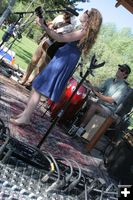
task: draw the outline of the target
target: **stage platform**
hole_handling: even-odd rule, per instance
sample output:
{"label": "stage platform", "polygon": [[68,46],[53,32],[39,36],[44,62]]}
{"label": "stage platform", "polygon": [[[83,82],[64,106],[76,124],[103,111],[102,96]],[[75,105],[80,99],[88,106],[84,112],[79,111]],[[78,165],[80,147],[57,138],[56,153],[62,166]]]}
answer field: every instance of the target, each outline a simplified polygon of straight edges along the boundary
{"label": "stage platform", "polygon": [[[10,117],[21,113],[25,106],[28,100],[30,93],[24,86],[22,86],[15,81],[0,74],[0,119],[2,119],[7,127],[9,127],[12,136],[13,136],[19,140],[36,147],[51,124],[51,119],[48,111],[44,117],[42,117],[46,109],[43,107],[41,102],[34,113],[31,120],[31,126],[21,127],[14,125],[9,122]],[[55,157],[66,158],[71,160],[75,160],[80,166],[80,167],[90,175],[90,177],[97,178],[103,178],[108,186],[109,185],[115,182],[109,175],[106,170],[103,164],[103,156],[100,151],[93,149],[89,154],[86,150],[85,143],[79,138],[71,138],[65,131],[65,130],[58,125],[56,125],[51,132],[41,147],[41,150],[44,150],[45,152],[49,152]]]}

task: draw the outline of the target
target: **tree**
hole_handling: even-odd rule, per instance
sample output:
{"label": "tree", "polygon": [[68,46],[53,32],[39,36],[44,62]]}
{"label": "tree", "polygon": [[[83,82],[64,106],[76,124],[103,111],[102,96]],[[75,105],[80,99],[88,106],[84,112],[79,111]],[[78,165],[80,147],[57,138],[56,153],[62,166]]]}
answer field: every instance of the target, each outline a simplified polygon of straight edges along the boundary
{"label": "tree", "polygon": [[9,15],[11,12],[12,8],[14,5],[16,1],[17,0],[9,0],[9,1],[8,5],[6,9],[3,13],[0,19],[0,27],[2,25],[5,20]]}
{"label": "tree", "polygon": [[[127,64],[133,69],[133,42],[133,36],[132,32],[130,28],[124,28],[120,30],[117,30],[114,24],[104,24],[102,27],[95,44],[89,53],[84,60],[84,62],[88,62],[87,67],[93,55],[96,54],[97,60],[100,62],[104,61],[106,62],[104,66],[104,67],[97,69],[94,71],[95,77],[89,77],[90,81],[92,78],[93,82],[97,85],[101,83],[100,82],[106,79],[115,75],[118,65],[118,64],[122,64],[126,63]],[[128,79],[128,81],[130,84],[130,86],[133,86],[133,75],[131,74]],[[84,68],[85,72],[86,68]]]}

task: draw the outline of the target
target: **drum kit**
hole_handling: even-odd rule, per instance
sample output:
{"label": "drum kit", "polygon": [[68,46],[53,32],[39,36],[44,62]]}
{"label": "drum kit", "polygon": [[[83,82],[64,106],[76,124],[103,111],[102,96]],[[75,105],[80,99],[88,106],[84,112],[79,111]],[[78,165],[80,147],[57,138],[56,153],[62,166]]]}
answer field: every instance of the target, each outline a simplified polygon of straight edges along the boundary
{"label": "drum kit", "polygon": [[[65,124],[63,125],[68,125],[74,122],[76,118],[78,113],[80,113],[86,102],[88,98],[89,93],[90,95],[91,90],[86,80],[85,83],[84,83],[79,87],[77,91],[72,98],[68,107],[59,121],[59,122]],[[57,115],[61,109],[63,109],[65,104],[69,99],[75,90],[78,84],[81,79],[81,78],[76,76],[72,76],[69,80],[64,92],[61,98],[61,100],[57,103],[53,103],[49,100],[48,99],[48,104],[51,105],[50,108],[51,118],[54,119]]]}

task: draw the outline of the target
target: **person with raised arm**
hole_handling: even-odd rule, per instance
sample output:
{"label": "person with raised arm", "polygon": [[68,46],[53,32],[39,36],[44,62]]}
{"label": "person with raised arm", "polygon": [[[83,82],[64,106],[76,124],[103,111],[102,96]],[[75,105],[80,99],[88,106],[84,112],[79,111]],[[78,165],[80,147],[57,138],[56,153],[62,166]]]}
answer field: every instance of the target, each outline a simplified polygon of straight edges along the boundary
{"label": "person with raised arm", "polygon": [[64,89],[76,66],[82,53],[87,54],[92,47],[95,42],[99,32],[102,22],[102,17],[100,12],[97,9],[93,8],[90,10],[86,10],[80,17],[80,21],[81,25],[79,29],[72,32],[64,34],[60,34],[49,28],[44,24],[44,19],[36,17],[37,22],[46,32],[50,37],[59,42],[67,43],[58,49],[54,56],[49,63],[34,80],[32,84],[33,90],[30,97],[26,107],[22,113],[17,116],[11,118],[9,121],[16,125],[22,125],[29,124],[32,114],[39,102],[41,95],[42,95],[50,99],[54,102],[58,102],[60,99]]}
{"label": "person with raised arm", "polygon": [[129,65],[125,64],[119,64],[118,67],[115,77],[112,77],[105,80],[99,87],[93,87],[90,82],[90,87],[91,87],[93,92],[96,96],[98,99],[98,101],[97,102],[91,101],[89,103],[90,106],[88,108],[85,112],[84,116],[81,118],[81,122],[80,127],[78,127],[74,125],[71,132],[71,129],[70,131],[72,135],[82,136],[83,133],[85,133],[85,128],[89,122],[95,114],[98,114],[106,118],[109,116],[112,116],[117,110],[120,105],[124,100],[124,99],[128,92],[129,86],[128,82],[126,80],[131,72],[131,69]]}

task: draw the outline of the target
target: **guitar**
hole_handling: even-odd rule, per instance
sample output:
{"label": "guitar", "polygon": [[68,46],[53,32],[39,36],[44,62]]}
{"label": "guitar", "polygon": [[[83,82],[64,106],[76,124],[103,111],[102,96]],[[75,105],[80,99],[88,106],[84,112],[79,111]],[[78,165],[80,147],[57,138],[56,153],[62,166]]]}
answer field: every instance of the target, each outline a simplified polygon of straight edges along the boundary
{"label": "guitar", "polygon": [[[54,39],[52,39],[47,35],[48,36],[46,37],[50,39],[50,41],[53,41],[53,43],[49,46],[48,41],[47,43],[47,38],[44,42],[42,45],[43,49],[46,50],[47,55],[52,59],[54,55],[58,49],[59,48],[65,45],[67,43],[62,43],[55,41],[52,40]],[[41,6],[40,6],[36,8],[35,11],[36,15],[40,18],[43,18],[43,10]],[[47,27],[48,26],[45,20],[44,19],[44,23]]]}
{"label": "guitar", "polygon": [[52,43],[48,48],[47,51],[46,51],[48,56],[52,59],[58,49],[66,44],[67,43],[60,43],[56,41],[54,43],[53,41],[53,45]]}

